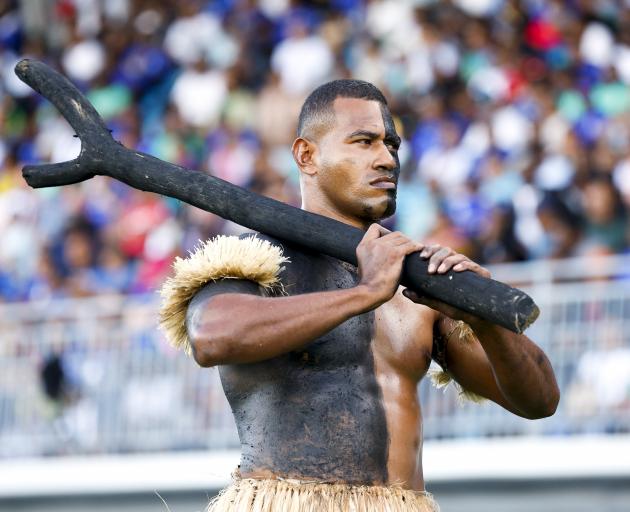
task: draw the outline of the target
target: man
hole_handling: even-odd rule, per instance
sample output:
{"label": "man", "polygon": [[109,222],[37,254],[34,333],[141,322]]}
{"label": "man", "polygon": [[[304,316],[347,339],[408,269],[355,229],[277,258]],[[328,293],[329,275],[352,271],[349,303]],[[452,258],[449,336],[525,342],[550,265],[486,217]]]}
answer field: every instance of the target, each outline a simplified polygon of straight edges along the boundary
{"label": "man", "polygon": [[[210,505],[210,510],[438,510],[425,489],[421,461],[422,417],[416,389],[434,357],[463,388],[494,401],[514,413],[529,419],[553,415],[560,396],[548,358],[532,341],[449,306],[398,286],[404,257],[413,253],[429,260],[429,273],[469,270],[489,277],[488,270],[447,248],[419,244],[400,233],[386,231],[376,222],[394,213],[399,164],[397,154],[400,142],[384,97],[372,84],[353,80],[338,80],[319,87],[307,98],[301,112],[293,154],[299,168],[304,209],[365,229],[365,235],[357,249],[358,267],[260,235],[242,240],[281,249],[289,261],[276,274],[284,293],[265,291],[267,284],[248,271],[211,271],[202,276],[182,304],[187,308],[184,338],[200,366],[218,366],[224,390],[233,410],[242,447],[238,479]],[[203,265],[218,257],[228,249],[206,250]],[[463,320],[473,331],[466,342],[461,341]],[[276,259],[277,270],[284,260]]]}

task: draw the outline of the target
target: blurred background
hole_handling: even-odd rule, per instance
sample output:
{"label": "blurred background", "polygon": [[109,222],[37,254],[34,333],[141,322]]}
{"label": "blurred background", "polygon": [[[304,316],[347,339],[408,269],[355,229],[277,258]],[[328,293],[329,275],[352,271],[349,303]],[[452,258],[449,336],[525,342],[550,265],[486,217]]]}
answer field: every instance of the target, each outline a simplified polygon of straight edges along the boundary
{"label": "blurred background", "polygon": [[171,262],[214,234],[240,234],[244,228],[172,199],[140,192],[101,176],[71,187],[32,190],[19,173],[24,164],[72,160],[81,144],[54,108],[14,76],[13,65],[24,56],[43,60],[69,77],[95,105],[117,140],[130,147],[294,205],[300,205],[297,172],[290,152],[301,102],[314,87],[330,79],[349,77],[370,80],[384,91],[403,140],[397,214],[385,223],[419,240],[447,245],[490,267],[496,278],[526,289],[542,308],[541,317],[528,332],[550,355],[563,393],[556,416],[533,422],[513,417],[496,406],[460,404],[455,390],[437,391],[424,382],[420,388],[425,418],[425,478],[446,511],[630,511],[630,153],[630,1],[626,0],[399,0],[182,0],[0,0],[0,510],[202,510],[209,496],[226,483],[238,460],[238,439],[215,370],[203,370],[168,346],[156,328],[157,290],[169,273]]}

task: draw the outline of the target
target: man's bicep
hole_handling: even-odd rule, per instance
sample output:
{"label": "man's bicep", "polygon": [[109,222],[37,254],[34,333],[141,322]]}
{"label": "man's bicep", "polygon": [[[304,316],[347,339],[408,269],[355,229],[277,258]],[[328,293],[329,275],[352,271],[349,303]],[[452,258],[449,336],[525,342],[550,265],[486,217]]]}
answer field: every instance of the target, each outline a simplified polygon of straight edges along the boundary
{"label": "man's bicep", "polygon": [[237,320],[239,316],[230,312],[229,308],[223,308],[220,302],[213,302],[223,296],[237,294],[243,297],[250,296],[262,296],[263,294],[258,283],[246,280],[226,278],[209,282],[198,291],[188,305],[186,312],[185,326],[188,340],[193,358],[202,367],[214,366],[221,358],[221,351],[225,348],[222,343],[211,342],[216,334],[224,328],[229,328],[230,322]]}
{"label": "man's bicep", "polygon": [[464,340],[457,339],[451,340],[447,349],[448,373],[467,391],[491,400],[504,406],[505,400],[497,385],[490,363],[478,340],[473,336],[469,339]]}

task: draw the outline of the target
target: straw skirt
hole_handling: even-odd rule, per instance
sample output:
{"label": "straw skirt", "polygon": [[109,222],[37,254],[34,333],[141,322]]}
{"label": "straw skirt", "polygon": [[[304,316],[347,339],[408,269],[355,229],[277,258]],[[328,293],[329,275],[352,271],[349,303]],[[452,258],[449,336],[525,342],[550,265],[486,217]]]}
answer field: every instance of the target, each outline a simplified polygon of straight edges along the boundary
{"label": "straw skirt", "polygon": [[421,512],[439,512],[439,508],[430,493],[407,490],[399,487],[364,486],[310,482],[282,479],[237,479],[210,502],[206,512]]}

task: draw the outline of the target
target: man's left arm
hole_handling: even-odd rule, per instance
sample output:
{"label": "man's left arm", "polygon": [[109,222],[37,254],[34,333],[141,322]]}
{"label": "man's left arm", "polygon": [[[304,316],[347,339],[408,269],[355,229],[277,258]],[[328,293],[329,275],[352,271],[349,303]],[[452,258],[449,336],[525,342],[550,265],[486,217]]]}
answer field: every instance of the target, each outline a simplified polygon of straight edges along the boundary
{"label": "man's left arm", "polygon": [[[438,312],[436,328],[445,344],[445,363],[447,371],[463,388],[493,401],[514,413],[526,418],[535,419],[550,416],[555,412],[559,399],[559,391],[552,367],[546,355],[533,341],[523,334],[519,335],[441,302],[417,294],[410,290],[405,290],[403,294],[413,301],[430,307]],[[464,256],[444,247],[430,245],[422,251],[421,256],[429,258],[429,272],[444,273],[450,270],[459,271],[469,270],[490,278],[489,272]],[[460,339],[462,332],[456,321],[461,321],[469,325],[474,335],[468,334],[467,339]]]}

